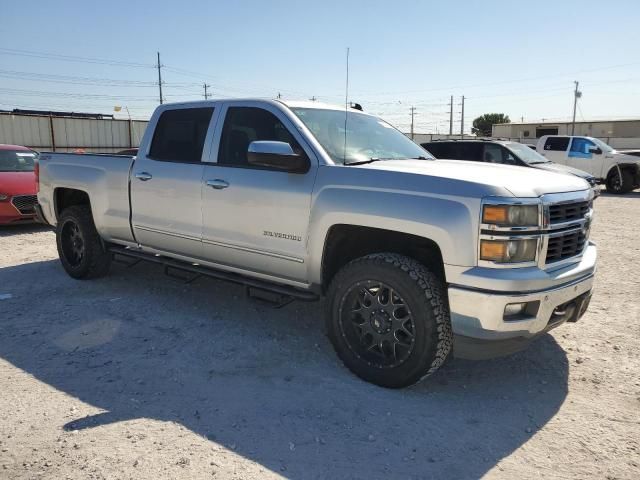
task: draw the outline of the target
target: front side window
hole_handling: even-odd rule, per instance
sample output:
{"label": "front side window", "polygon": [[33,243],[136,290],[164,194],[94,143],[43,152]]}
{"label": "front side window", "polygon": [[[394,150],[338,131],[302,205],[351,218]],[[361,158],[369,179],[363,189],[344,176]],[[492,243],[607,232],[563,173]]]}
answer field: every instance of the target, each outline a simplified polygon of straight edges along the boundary
{"label": "front side window", "polygon": [[583,157],[591,157],[592,153],[590,150],[590,147],[596,147],[595,143],[586,138],[576,137],[572,139],[570,151],[570,156]]}
{"label": "front side window", "polygon": [[566,151],[569,144],[569,137],[549,137],[546,141],[544,146],[544,150],[553,151]]}
{"label": "front side window", "polygon": [[500,146],[496,144],[484,144],[484,150],[483,161],[489,163],[503,163],[502,150]]}
{"label": "front side window", "polygon": [[34,163],[37,156],[37,153],[33,151],[23,150],[0,150],[0,171],[5,172],[9,172],[34,171]]}
{"label": "front side window", "polygon": [[247,153],[250,143],[254,141],[278,141],[290,144],[295,154],[305,155],[303,150],[293,136],[278,118],[270,112],[261,108],[251,107],[230,107],[227,112],[221,137],[217,163],[221,165],[248,167]]}
{"label": "front side window", "polygon": [[433,158],[429,153],[392,126],[379,118],[358,112],[316,108],[303,108],[293,107],[292,111],[307,127],[335,163],[346,164],[373,161],[371,160],[428,159]]}
{"label": "front side window", "polygon": [[186,163],[201,162],[204,144],[213,111],[212,107],[206,108],[193,108],[170,110],[163,112],[158,121],[154,134],[149,154],[149,158],[156,160]]}

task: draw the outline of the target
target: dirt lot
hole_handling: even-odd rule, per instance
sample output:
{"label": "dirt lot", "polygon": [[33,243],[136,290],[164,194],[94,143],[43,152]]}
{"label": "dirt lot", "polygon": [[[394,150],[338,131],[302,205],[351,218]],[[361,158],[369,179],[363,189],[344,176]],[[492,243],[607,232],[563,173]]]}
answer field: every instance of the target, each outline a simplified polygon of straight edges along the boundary
{"label": "dirt lot", "polygon": [[359,381],[338,362],[323,332],[322,305],[295,303],[279,311],[244,297],[243,288],[205,279],[187,285],[161,275],[159,266],[115,267],[108,278],[84,282],[71,280],[58,264],[53,233],[33,226],[0,229],[0,478],[291,478],[503,478],[640,479],[640,193],[619,198],[604,196],[597,201],[593,238],[599,245],[600,256],[596,292],[588,314],[577,324],[564,325],[514,357],[481,362],[451,361],[434,377],[417,386],[400,391],[385,390]]}

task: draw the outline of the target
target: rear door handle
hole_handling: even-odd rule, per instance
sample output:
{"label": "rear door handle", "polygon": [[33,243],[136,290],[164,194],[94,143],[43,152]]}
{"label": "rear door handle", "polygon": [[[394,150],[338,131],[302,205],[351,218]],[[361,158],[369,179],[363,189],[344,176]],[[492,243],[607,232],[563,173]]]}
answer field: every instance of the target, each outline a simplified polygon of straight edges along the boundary
{"label": "rear door handle", "polygon": [[213,180],[208,180],[206,181],[206,185],[218,190],[227,188],[230,184],[224,180],[220,179],[215,179]]}
{"label": "rear door handle", "polygon": [[134,177],[142,181],[147,181],[151,179],[152,179],[152,175],[147,172],[137,172]]}

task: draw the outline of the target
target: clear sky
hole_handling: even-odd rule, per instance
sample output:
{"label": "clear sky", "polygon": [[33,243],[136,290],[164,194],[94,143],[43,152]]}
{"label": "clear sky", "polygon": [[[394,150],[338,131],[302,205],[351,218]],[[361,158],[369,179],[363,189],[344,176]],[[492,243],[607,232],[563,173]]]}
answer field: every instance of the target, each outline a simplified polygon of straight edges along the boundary
{"label": "clear sky", "polygon": [[360,102],[368,112],[377,113],[405,131],[409,126],[411,105],[416,107],[416,132],[448,132],[450,94],[454,96],[454,131],[460,131],[460,97],[465,94],[465,131],[476,116],[489,112],[506,112],[512,120],[571,119],[574,80],[579,80],[582,92],[577,119],[640,117],[640,0],[477,1],[438,2],[397,0],[377,1],[180,1],[60,1],[1,0],[0,31],[0,109],[39,108],[113,113],[113,105],[127,106],[134,117],[146,118],[157,104],[156,50],[161,52],[166,102],[202,98],[205,81],[214,97],[274,97],[280,92],[283,98],[310,99],[336,103],[344,103],[346,48],[350,48],[350,100]]}

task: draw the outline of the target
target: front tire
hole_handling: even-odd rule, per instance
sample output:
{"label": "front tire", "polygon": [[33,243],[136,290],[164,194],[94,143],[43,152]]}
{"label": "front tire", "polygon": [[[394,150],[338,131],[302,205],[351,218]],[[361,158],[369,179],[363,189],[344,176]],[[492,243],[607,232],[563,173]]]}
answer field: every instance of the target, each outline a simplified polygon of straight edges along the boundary
{"label": "front tire", "polygon": [[352,372],[366,381],[388,388],[402,388],[413,384],[435,372],[445,361],[452,347],[452,333],[444,284],[422,264],[408,257],[393,253],[377,253],[353,260],[339,271],[332,281],[328,291],[327,318],[329,337],[339,357]]}
{"label": "front tire", "polygon": [[[615,167],[607,177],[606,187],[609,193],[618,194],[624,194],[629,192],[633,190],[633,176],[631,172],[627,170],[619,170]],[[619,176],[621,172],[622,176]]]}
{"label": "front tire", "polygon": [[107,251],[95,227],[90,207],[83,205],[70,206],[63,211],[58,223],[56,233],[56,240],[59,257],[63,267],[70,276],[77,279],[87,279],[96,278],[106,275],[110,269],[111,255]]}

